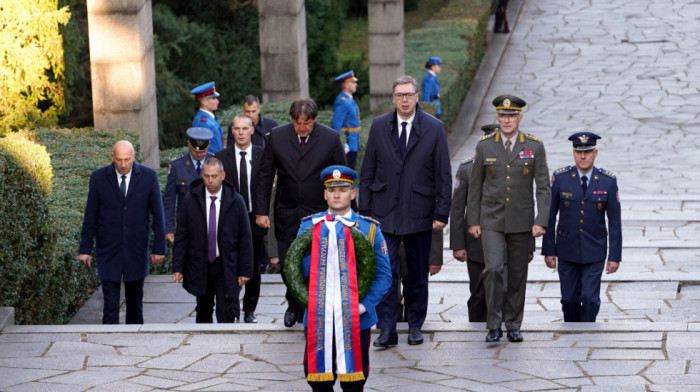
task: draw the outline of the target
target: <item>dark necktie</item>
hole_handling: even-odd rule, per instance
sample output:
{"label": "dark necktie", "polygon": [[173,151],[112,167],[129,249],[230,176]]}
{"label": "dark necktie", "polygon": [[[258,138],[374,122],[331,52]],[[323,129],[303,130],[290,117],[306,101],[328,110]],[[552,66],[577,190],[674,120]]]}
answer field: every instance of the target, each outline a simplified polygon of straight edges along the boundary
{"label": "dark necktie", "polygon": [[582,189],[584,193],[586,192],[587,188],[587,183],[588,179],[587,176],[583,175],[581,179],[582,183]]}
{"label": "dark necktie", "polygon": [[508,138],[505,143],[505,150],[507,158],[510,158],[511,152],[511,147],[512,143]]}
{"label": "dark necktie", "polygon": [[198,178],[199,177],[201,177],[201,160],[197,160],[197,165],[196,170]]}
{"label": "dark necktie", "polygon": [[307,137],[300,137],[300,142],[302,149],[305,147],[306,143]]}
{"label": "dark necktie", "polygon": [[399,137],[399,151],[401,155],[401,157],[404,157],[406,152],[407,136],[407,131],[406,129],[407,125],[407,121],[406,123],[405,121],[401,123],[402,127],[401,133]]}
{"label": "dark necktie", "polygon": [[241,195],[244,199],[247,211],[250,211],[249,206],[248,184],[247,163],[245,158],[246,152],[241,150],[240,155],[241,155],[240,162],[240,187],[239,187]]}
{"label": "dark necktie", "polygon": [[121,176],[120,190],[123,197],[126,197],[126,176],[124,175]]}
{"label": "dark necktie", "polygon": [[216,196],[210,196],[211,202],[209,213],[208,241],[208,258],[209,262],[213,262],[216,258],[216,246],[217,242],[216,237],[216,206],[215,202],[217,198]]}

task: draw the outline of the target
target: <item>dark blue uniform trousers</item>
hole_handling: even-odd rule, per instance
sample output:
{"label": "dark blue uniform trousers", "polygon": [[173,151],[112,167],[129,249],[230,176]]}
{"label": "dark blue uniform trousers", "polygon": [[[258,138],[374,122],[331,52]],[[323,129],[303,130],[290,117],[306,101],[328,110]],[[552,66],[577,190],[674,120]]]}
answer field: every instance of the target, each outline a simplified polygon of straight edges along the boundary
{"label": "dark blue uniform trousers", "polygon": [[561,293],[562,297],[561,302],[565,322],[595,322],[600,306],[600,289],[602,273],[605,265],[605,261],[589,263],[574,263],[559,259],[558,272],[560,280]]}
{"label": "dark blue uniform trousers", "polygon": [[407,309],[407,319],[409,327],[421,328],[427,314],[428,295],[429,259],[432,236],[432,229],[426,231],[404,235],[384,234],[388,249],[392,272],[392,285],[376,308],[378,316],[377,328],[395,330],[397,322],[398,306],[398,285],[400,277],[400,263],[399,249],[402,239],[406,256],[406,263],[408,275],[408,283],[405,292],[404,302]]}

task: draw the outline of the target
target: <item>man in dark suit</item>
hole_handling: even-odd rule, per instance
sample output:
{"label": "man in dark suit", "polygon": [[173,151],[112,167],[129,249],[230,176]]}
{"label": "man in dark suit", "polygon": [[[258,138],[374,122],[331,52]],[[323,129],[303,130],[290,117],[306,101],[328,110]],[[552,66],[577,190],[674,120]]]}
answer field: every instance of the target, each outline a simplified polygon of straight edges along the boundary
{"label": "man in dark suit", "polygon": [[451,197],[451,169],[445,130],[443,123],[434,117],[421,111],[418,104],[417,83],[411,76],[402,76],[393,82],[393,93],[396,110],[376,118],[372,124],[362,167],[360,187],[360,212],[379,221],[387,242],[392,269],[392,286],[378,307],[380,336],[374,342],[375,347],[387,347],[399,344],[396,329],[398,306],[396,300],[400,266],[399,247],[403,239],[408,273],[408,282],[405,299],[409,329],[408,344],[420,344],[424,341],[420,330],[427,314],[429,261],[432,231],[444,228],[448,220]]}
{"label": "man in dark suit", "polygon": [[164,214],[159,184],[156,172],[148,167],[135,163],[135,150],[130,142],[122,140],[115,144],[111,156],[113,163],[92,172],[83,223],[79,251],[79,260],[87,266],[91,266],[93,245],[96,239],[96,258],[104,296],[103,324],[119,324],[120,285],[124,281],[126,305],[126,324],[143,324],[142,300],[143,296],[143,283],[149,269],[149,233],[151,216],[153,221],[154,242],[150,257],[151,263],[162,264],[166,252]]}
{"label": "man in dark suit", "polygon": [[[487,299],[487,342],[497,342],[503,335],[501,324],[506,323],[508,341],[521,342],[523,337],[520,331],[524,311],[528,265],[534,238],[545,234],[548,219],[551,196],[545,148],[541,140],[531,134],[520,132],[519,125],[523,117],[522,109],[526,104],[523,99],[510,95],[503,95],[495,98],[492,102],[496,109],[499,131],[482,137],[478,142],[469,184],[467,215],[468,233],[475,238],[481,238],[485,262],[484,277]],[[535,197],[537,205],[537,217],[535,213]]]}
{"label": "man in dark suit", "polygon": [[[274,208],[275,234],[278,244],[278,252],[280,268],[284,267],[284,259],[290,244],[295,238],[302,218],[306,216],[325,209],[327,204],[323,197],[323,184],[318,181],[321,171],[328,166],[337,165],[346,165],[344,147],[337,132],[317,122],[318,108],[311,98],[299,98],[291,104],[289,112],[292,122],[273,129],[267,140],[259,172],[255,195],[253,199],[253,212],[256,216],[256,224],[264,228],[270,228],[269,210],[273,181],[277,173],[276,190]],[[287,289],[286,298],[289,304],[284,317],[285,326],[290,327],[294,325],[303,309]]]}
{"label": "man in dark suit", "polygon": [[[621,212],[617,183],[615,174],[593,165],[598,152],[596,146],[599,136],[591,132],[579,132],[570,136],[569,140],[573,142],[573,153],[576,165],[557,169],[552,176],[552,200],[547,231],[543,238],[542,251],[547,267],[556,268],[558,257],[562,308],[565,322],[595,322],[600,306],[600,288],[603,269],[609,274],[617,271],[621,258],[622,245]],[[560,220],[556,226],[556,215]]]}
{"label": "man in dark suit", "polygon": [[[466,216],[467,197],[469,186],[469,179],[474,161],[473,157],[462,161],[457,171],[452,200],[450,231],[450,247],[453,251],[453,257],[459,261],[467,263],[470,287],[470,297],[467,303],[470,322],[486,322],[487,316],[487,309],[485,288],[483,279],[484,261],[483,252],[480,240],[468,235],[467,231]],[[480,127],[486,136],[498,130],[498,124],[489,124]]]}
{"label": "man in dark suit", "polygon": [[213,311],[215,302],[217,323],[228,323],[237,322],[239,318],[239,297],[240,289],[252,276],[253,251],[248,213],[242,197],[234,190],[232,185],[223,181],[226,177],[222,162],[214,156],[205,162],[202,173],[203,182],[194,182],[192,190],[188,193],[178,214],[177,227],[173,249],[173,269],[172,278],[176,283],[184,278],[183,286],[189,293],[197,297],[196,323],[213,323]]}
{"label": "man in dark suit", "polygon": [[[252,119],[254,128],[254,132],[251,138],[251,143],[264,149],[266,136],[273,128],[278,126],[278,123],[273,119],[261,116],[260,102],[257,97],[253,95],[248,95],[244,97],[243,108],[243,114],[244,114]],[[232,133],[233,123],[229,125],[227,135],[228,135],[226,147],[233,147],[235,144],[235,138]]]}
{"label": "man in dark suit", "polygon": [[234,189],[243,197],[251,226],[253,250],[253,274],[251,279],[246,283],[243,301],[244,323],[258,323],[255,313],[260,293],[261,273],[260,269],[261,257],[263,249],[263,240],[267,230],[256,225],[251,206],[251,192],[253,195],[258,178],[258,172],[264,148],[251,144],[251,137],[254,131],[252,119],[242,113],[234,118],[230,135],[235,141],[234,145],[218,152],[215,156],[221,160],[229,182],[233,184]]}
{"label": "man in dark suit", "polygon": [[212,132],[208,128],[199,127],[187,129],[189,151],[171,161],[169,168],[166,186],[163,196],[166,224],[166,240],[171,243],[174,241],[174,230],[176,213],[179,209],[182,200],[190,189],[190,184],[201,177],[201,169],[206,158],[213,156],[208,150],[210,141],[213,136]]}

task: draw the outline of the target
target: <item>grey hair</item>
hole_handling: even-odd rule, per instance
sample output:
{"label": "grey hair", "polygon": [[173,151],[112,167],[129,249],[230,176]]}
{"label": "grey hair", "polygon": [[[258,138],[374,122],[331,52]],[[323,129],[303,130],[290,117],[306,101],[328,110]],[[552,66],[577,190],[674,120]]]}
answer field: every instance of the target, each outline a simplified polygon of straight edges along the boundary
{"label": "grey hair", "polygon": [[403,75],[398,78],[393,82],[392,87],[392,91],[395,91],[395,87],[400,84],[411,84],[414,88],[415,92],[419,91],[418,90],[418,85],[416,80],[412,77],[407,75]]}

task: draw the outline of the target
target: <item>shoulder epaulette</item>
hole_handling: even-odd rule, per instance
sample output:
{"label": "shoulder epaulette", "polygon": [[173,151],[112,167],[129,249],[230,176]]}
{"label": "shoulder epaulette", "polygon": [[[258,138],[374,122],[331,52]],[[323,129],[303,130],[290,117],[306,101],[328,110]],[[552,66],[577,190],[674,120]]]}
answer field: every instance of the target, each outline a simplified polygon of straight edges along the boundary
{"label": "shoulder epaulette", "polygon": [[601,168],[599,168],[599,171],[603,174],[607,176],[612,178],[616,178],[615,174],[605,169]]}
{"label": "shoulder epaulette", "polygon": [[557,175],[568,172],[569,171],[572,169],[572,166],[568,166],[557,169],[554,173],[554,175]]}
{"label": "shoulder epaulette", "polygon": [[310,220],[313,216],[314,215],[309,215],[307,216],[302,218],[302,221]]}
{"label": "shoulder epaulette", "polygon": [[188,156],[188,153],[184,153],[171,159],[171,163],[172,162],[176,160],[180,159],[186,156],[187,154]]}
{"label": "shoulder epaulette", "polygon": [[372,218],[362,215],[358,214],[361,218],[368,221],[377,224],[375,225],[380,225],[380,222]]}
{"label": "shoulder epaulette", "polygon": [[471,158],[465,159],[460,162],[461,165],[467,164],[471,162],[473,162],[474,158],[473,157]]}
{"label": "shoulder epaulette", "polygon": [[525,137],[529,139],[537,142],[540,143],[543,141],[538,137],[534,135],[527,133],[525,133]]}
{"label": "shoulder epaulette", "polygon": [[499,132],[493,132],[493,133],[486,135],[482,136],[479,140],[480,141],[486,140],[495,136]]}

